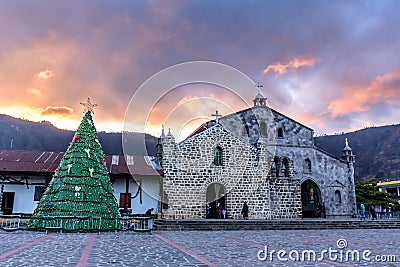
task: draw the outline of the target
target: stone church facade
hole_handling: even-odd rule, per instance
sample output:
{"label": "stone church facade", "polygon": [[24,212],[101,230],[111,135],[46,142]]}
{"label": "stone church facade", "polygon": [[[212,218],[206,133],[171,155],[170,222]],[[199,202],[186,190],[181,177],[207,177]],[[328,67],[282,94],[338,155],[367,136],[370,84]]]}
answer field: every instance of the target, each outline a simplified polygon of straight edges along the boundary
{"label": "stone church facade", "polygon": [[178,143],[170,132],[166,135],[162,134],[158,146],[158,155],[164,171],[161,200],[164,204],[160,210],[163,218],[214,218],[222,215],[217,210],[225,209],[227,218],[241,218],[241,212],[244,201],[249,205],[249,218],[258,219],[296,219],[304,217],[316,217],[318,213],[318,206],[325,203],[327,217],[348,217],[356,214],[354,182],[354,157],[347,143],[343,151],[343,159],[338,159],[314,146],[312,129],[266,106],[265,98],[259,93],[254,100],[254,107],[219,118],[216,112],[216,119],[202,125],[186,139]]}

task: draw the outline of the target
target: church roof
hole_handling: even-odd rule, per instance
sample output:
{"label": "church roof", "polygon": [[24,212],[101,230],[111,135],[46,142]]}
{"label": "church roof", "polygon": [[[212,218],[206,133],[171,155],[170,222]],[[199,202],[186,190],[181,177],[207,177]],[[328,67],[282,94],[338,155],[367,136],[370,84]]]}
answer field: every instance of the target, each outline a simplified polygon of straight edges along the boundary
{"label": "church roof", "polygon": [[203,131],[208,128],[207,126],[207,122],[206,122],[202,124],[197,128],[190,134],[185,138],[187,139]]}
{"label": "church roof", "polygon": [[[187,139],[197,134],[214,125],[215,125],[215,120],[211,120],[202,124],[191,133],[185,138]],[[300,125],[305,128],[310,129],[308,130],[313,131],[313,129],[279,112],[271,108],[270,109],[271,111],[274,115],[277,114]],[[251,107],[253,108],[249,108],[238,111],[239,112],[232,113],[222,117],[223,118],[225,118],[231,116],[236,116],[242,113],[248,112],[252,110],[254,108],[259,108],[257,107]],[[259,95],[263,98],[263,97],[260,93]],[[260,108],[264,108],[266,107],[262,107]],[[258,94],[256,97],[257,98]]]}
{"label": "church roof", "polygon": [[256,99],[265,99],[265,98],[262,94],[258,93],[255,98]]}

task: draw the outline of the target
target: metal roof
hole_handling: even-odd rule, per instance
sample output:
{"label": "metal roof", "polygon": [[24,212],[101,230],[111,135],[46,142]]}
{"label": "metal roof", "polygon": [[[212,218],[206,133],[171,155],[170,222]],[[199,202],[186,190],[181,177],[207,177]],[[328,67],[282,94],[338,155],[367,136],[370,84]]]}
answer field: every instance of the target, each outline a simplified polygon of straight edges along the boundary
{"label": "metal roof", "polygon": [[[0,174],[27,173],[35,173],[44,175],[47,174],[53,174],[62,160],[64,153],[62,152],[38,151],[6,150],[0,150]],[[107,168],[110,175],[145,175],[143,176],[152,175],[163,175],[162,171],[152,159],[152,157],[146,156],[127,156],[128,158],[129,168],[123,155],[107,155],[105,156]]]}

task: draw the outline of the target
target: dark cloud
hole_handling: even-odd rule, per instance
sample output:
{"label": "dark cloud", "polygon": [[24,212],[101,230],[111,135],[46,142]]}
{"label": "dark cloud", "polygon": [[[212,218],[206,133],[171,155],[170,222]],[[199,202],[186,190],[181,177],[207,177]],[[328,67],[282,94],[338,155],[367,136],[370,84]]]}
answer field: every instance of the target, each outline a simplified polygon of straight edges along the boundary
{"label": "dark cloud", "polygon": [[[0,85],[2,96],[0,107],[21,106],[21,96],[33,87],[42,93],[33,100],[27,98],[22,101],[33,109],[39,106],[69,106],[80,111],[79,102],[90,96],[100,106],[96,111],[97,121],[112,122],[122,122],[130,98],[141,83],[156,72],[174,64],[195,60],[210,60],[228,64],[242,71],[254,80],[264,82],[264,91],[271,105],[287,115],[298,119],[319,131],[340,131],[353,128],[360,112],[370,120],[377,118],[369,107],[379,102],[395,115],[399,103],[395,96],[400,85],[394,80],[374,86],[372,82],[386,75],[400,71],[398,56],[400,49],[400,36],[398,32],[400,2],[393,1],[338,2],[334,5],[321,1],[225,1],[169,1],[165,3],[157,1],[140,2],[124,1],[86,1],[78,4],[67,1],[1,1],[0,8],[0,31],[2,38],[0,45],[0,60],[1,66]],[[332,103],[343,103],[364,88],[379,88],[369,94],[370,98],[363,102],[360,110],[346,110],[346,105],[341,106],[341,114],[332,112]],[[262,73],[266,67],[277,63],[288,64],[296,59],[318,59],[317,63],[297,68],[291,67],[279,75],[272,72]],[[47,80],[34,79],[33,75],[45,70],[57,74]],[[373,93],[389,91],[391,96],[373,101]],[[361,102],[348,103],[355,108]],[[248,92],[250,99],[255,92]]]}

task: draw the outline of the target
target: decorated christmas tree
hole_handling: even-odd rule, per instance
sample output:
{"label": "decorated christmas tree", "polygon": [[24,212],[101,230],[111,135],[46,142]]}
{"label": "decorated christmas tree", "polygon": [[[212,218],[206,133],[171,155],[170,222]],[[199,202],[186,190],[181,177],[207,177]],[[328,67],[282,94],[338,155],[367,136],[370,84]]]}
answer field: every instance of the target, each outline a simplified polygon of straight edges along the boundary
{"label": "decorated christmas tree", "polygon": [[92,119],[92,108],[96,105],[92,105],[89,98],[87,103],[82,103],[85,107],[85,114],[64,156],[53,177],[36,208],[33,215],[28,224],[28,229],[60,229],[68,231],[108,231],[121,229],[120,217],[116,201],[113,192],[113,188],[109,178],[103,151]]}

